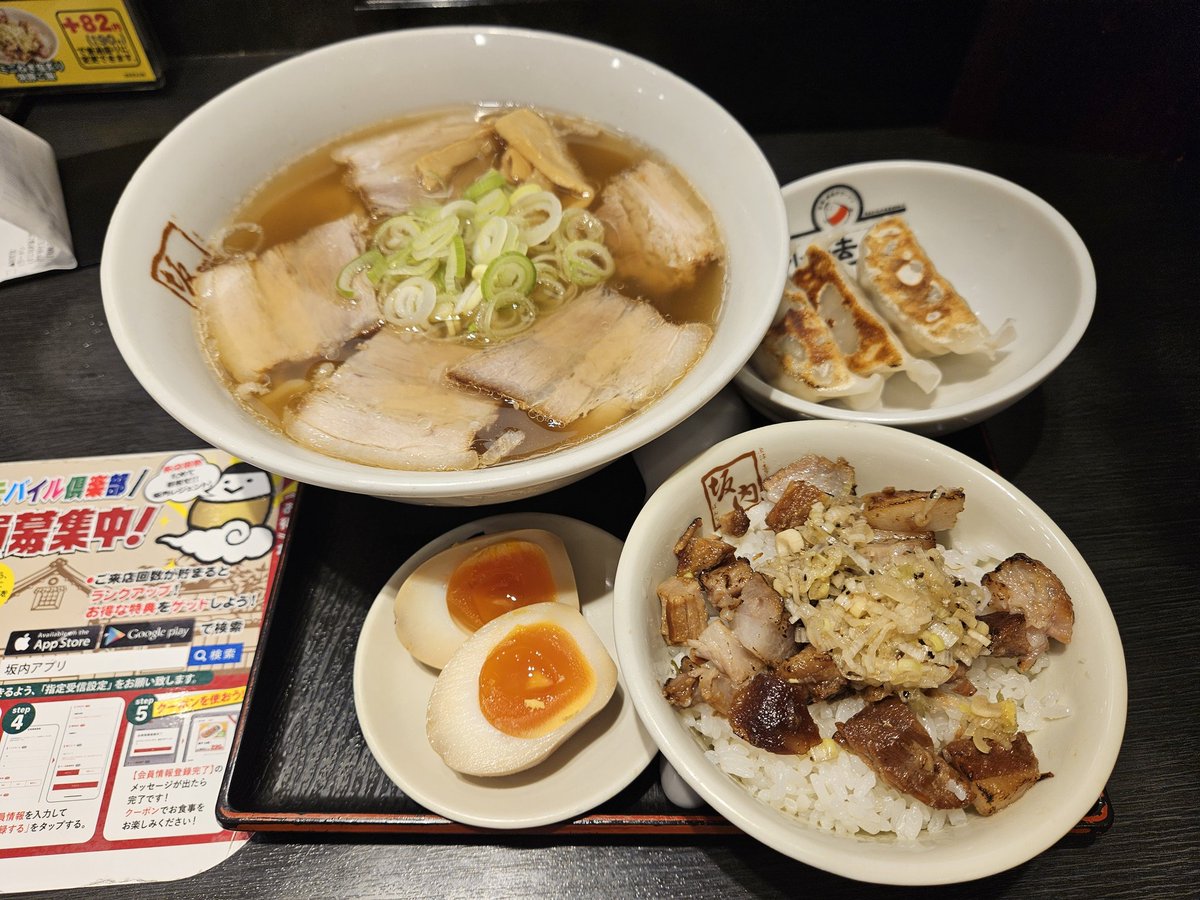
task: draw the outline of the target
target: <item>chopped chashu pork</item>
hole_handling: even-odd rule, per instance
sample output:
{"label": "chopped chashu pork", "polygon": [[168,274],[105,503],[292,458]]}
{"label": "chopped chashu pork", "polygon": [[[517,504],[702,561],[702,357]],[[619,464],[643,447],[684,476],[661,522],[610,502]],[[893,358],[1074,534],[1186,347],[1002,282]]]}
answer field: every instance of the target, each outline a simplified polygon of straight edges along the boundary
{"label": "chopped chashu pork", "polygon": [[700,574],[700,580],[709,600],[724,618],[729,617],[740,602],[742,589],[751,578],[763,577],[754,571],[747,559],[736,558]]}
{"label": "chopped chashu pork", "polygon": [[801,480],[838,500],[842,500],[853,494],[856,486],[856,477],[854,469],[845,459],[840,457],[835,461],[816,454],[809,454],[798,459],[778,470],[763,481],[763,497],[773,503],[778,502],[792,481]]}
{"label": "chopped chashu pork", "polygon": [[780,663],[795,651],[794,628],[791,624],[782,598],[760,573],[745,582],[740,591],[738,604],[732,615],[731,630],[742,645],[768,664]]}
{"label": "chopped chashu pork", "polygon": [[841,693],[847,688],[849,683],[839,670],[833,658],[828,652],[822,651],[811,645],[808,645],[776,666],[776,674],[801,690],[806,702],[810,703],[828,699]]}
{"label": "chopped chashu pork", "polygon": [[949,679],[940,685],[939,690],[965,697],[969,697],[977,694],[977,689],[969,677],[969,668],[959,662],[954,672]]}
{"label": "chopped chashu pork", "polygon": [[664,684],[663,691],[664,697],[676,707],[687,708],[697,701],[708,703],[719,715],[727,716],[733,703],[734,692],[731,680],[709,661],[698,662],[690,657],[685,657],[681,660],[679,673]]}
{"label": "chopped chashu pork", "polygon": [[1029,626],[1046,632],[1049,636],[1063,643],[1070,643],[1074,619],[1073,604],[1060,579],[1043,563],[1019,552],[1005,560],[983,578],[982,583],[990,592],[992,606],[997,609],[1020,612],[1024,615]]}
{"label": "chopped chashu pork", "polygon": [[915,551],[932,550],[936,545],[935,536],[932,531],[907,533],[891,531],[883,529],[873,529],[874,537],[872,541],[859,547],[860,552],[877,567],[896,561],[905,554]]}
{"label": "chopped chashu pork", "polygon": [[1048,648],[1049,640],[1045,632],[1029,628],[1024,615],[1016,612],[999,611],[981,616],[978,618],[988,626],[990,642],[986,651],[989,655],[1000,658],[1017,658],[1019,671],[1027,671],[1040,654]]}
{"label": "chopped chashu pork", "polygon": [[661,606],[660,630],[667,644],[679,645],[700,636],[708,621],[708,614],[704,598],[696,578],[675,576],[659,584],[657,591]]}
{"label": "chopped chashu pork", "polygon": [[[989,592],[991,609],[1024,614],[1027,629],[1042,633],[1064,644],[1071,641],[1074,620],[1073,603],[1060,579],[1043,563],[1019,552],[1008,558],[983,577],[982,585]],[[1028,664],[1021,660],[1024,666],[1032,665],[1033,659],[1028,657]]]}
{"label": "chopped chashu pork", "polygon": [[937,488],[931,491],[897,490],[893,487],[888,487],[881,491],[867,494],[862,497],[864,517],[873,528],[905,533],[939,532],[951,529],[965,506],[965,492],[960,488]]}
{"label": "chopped chashu pork", "polygon": [[762,661],[745,647],[732,632],[719,619],[715,618],[710,620],[699,637],[688,642],[696,656],[709,660],[725,675],[729,678],[735,688],[740,686],[748,681],[764,667]]}
{"label": "chopped chashu pork", "polygon": [[473,447],[478,433],[495,421],[501,409],[496,401],[448,384],[443,377],[447,361],[473,351],[456,345],[385,330],[374,336],[328,379],[305,396],[284,417],[284,431],[298,441],[329,455],[370,465],[413,470],[469,469],[479,465],[479,455]]}
{"label": "chopped chashu pork", "polygon": [[731,509],[720,516],[718,520],[718,525],[721,531],[731,536],[738,537],[745,535],[749,529],[750,521],[748,515],[735,497]]}
{"label": "chopped chashu pork", "polygon": [[717,538],[706,537],[700,533],[701,520],[698,516],[692,521],[676,543],[673,550],[677,558],[677,575],[689,574],[694,575],[708,571],[732,559],[734,550],[732,546]]}
{"label": "chopped chashu pork", "polygon": [[[729,548],[725,560],[698,573],[697,596],[706,597],[717,611],[721,622],[729,627],[740,643],[760,659],[770,664],[780,663],[795,650],[794,628],[790,621],[782,598],[763,574],[754,572],[747,560],[740,558],[729,560],[733,547],[709,540]],[[678,551],[681,561],[698,542],[709,539],[695,537],[694,528],[689,527],[680,542],[683,546],[682,552]],[[659,586],[659,596],[681,579],[675,577]],[[696,578],[690,578],[691,583],[696,584]]]}
{"label": "chopped chashu pork", "polygon": [[[360,193],[369,209],[375,214],[392,214],[405,211],[427,195],[417,161],[464,142],[490,140],[490,129],[482,128],[471,112],[456,112],[442,115],[338,147],[332,154],[334,161],[348,166],[350,184]],[[439,169],[426,158],[426,177],[432,177]]]}
{"label": "chopped chashu pork", "polygon": [[983,816],[991,815],[1013,803],[1043,777],[1039,771],[1039,763],[1024,732],[1016,732],[1007,748],[987,738],[982,740],[988,748],[986,752],[981,751],[971,739],[960,739],[949,744],[942,750],[944,758],[970,781],[972,805]]}
{"label": "chopped chashu pork", "polygon": [[610,180],[601,194],[596,216],[606,225],[607,243],[613,253],[618,277],[634,279],[647,291],[666,292],[690,286],[703,267],[721,258],[722,250],[711,214],[681,177],[655,162],[646,160]]}
{"label": "chopped chashu pork", "polygon": [[803,526],[807,520],[815,503],[822,502],[827,508],[832,498],[829,495],[805,481],[798,479],[789,482],[783,494],[766,515],[765,520],[766,526],[776,532]]}
{"label": "chopped chashu pork", "polygon": [[298,239],[269,248],[256,257],[225,262],[200,273],[196,282],[196,300],[203,334],[214,344],[219,361],[238,384],[256,383],[277,364],[319,358],[341,347],[345,342],[378,326],[381,317],[372,287],[362,275],[354,281],[355,298],[345,299],[335,291],[335,282],[346,262],[363,252],[357,218],[350,216],[314,228]]}
{"label": "chopped chashu pork", "polygon": [[859,757],[886,782],[894,788],[915,797],[930,806],[939,809],[964,808],[971,800],[970,786],[964,777],[936,753],[932,739],[918,718],[900,698],[891,696],[868,705],[848,720],[837,724],[834,739]]}
{"label": "chopped chashu pork", "polygon": [[819,731],[808,709],[806,696],[799,687],[769,672],[760,672],[747,684],[736,691],[728,716],[731,727],[736,735],[754,746],[778,754],[804,754],[821,742]]}
{"label": "chopped chashu pork", "polygon": [[668,322],[649,304],[597,287],[540,321],[538,327],[475,354],[450,369],[450,378],[511,401],[521,410],[564,426],[601,407],[633,411],[667,390],[698,358],[711,339],[712,329],[698,322],[679,326]]}

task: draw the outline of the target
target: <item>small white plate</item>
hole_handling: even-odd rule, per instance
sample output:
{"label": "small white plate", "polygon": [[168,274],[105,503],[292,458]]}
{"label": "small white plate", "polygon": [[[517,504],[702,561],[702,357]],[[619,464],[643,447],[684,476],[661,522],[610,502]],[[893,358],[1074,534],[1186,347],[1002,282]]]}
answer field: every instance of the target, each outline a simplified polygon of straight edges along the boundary
{"label": "small white plate", "polygon": [[608,800],[634,780],[648,765],[658,750],[637,717],[620,673],[617,689],[609,704],[544,762],[525,772],[494,778],[463,776],[447,767],[429,745],[426,735],[426,705],[438,672],[414,660],[394,634],[393,602],[397,589],[415,568],[439,551],[478,534],[537,527],[557,534],[564,542],[574,570],[583,615],[616,660],[612,615],[612,588],[622,543],[610,534],[587,523],[558,515],[528,513],[495,516],[468,523],[444,534],[417,551],[381,589],[365,620],[357,647],[354,674],[354,696],[358,720],[368,746],[381,768],[404,793],[427,809],[462,824],[497,829],[531,828],[570,819]]}

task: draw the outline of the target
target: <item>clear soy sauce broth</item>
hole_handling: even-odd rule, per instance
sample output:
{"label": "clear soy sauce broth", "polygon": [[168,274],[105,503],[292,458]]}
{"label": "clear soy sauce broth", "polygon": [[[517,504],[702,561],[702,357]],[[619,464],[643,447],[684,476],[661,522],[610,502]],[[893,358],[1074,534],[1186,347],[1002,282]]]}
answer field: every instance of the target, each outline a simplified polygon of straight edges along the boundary
{"label": "clear soy sauce broth", "polygon": [[[220,245],[228,255],[262,250],[299,238],[313,228],[354,213],[370,221],[366,207],[357,192],[348,185],[346,168],[332,159],[337,147],[417,123],[448,110],[436,110],[412,117],[388,121],[345,135],[287,165],[253,192],[234,213]],[[351,357],[369,336],[353,339],[329,356],[281,364],[268,373],[265,390],[256,394],[238,390],[215,357],[216,367],[238,400],[267,425],[281,434],[284,412],[317,384],[321,373]],[[527,437],[508,461],[531,457],[586,440],[637,413],[619,414],[604,406],[563,427],[552,426],[506,403],[497,421],[479,436],[481,448],[509,428],[521,429]],[[610,289],[650,302],[669,322],[680,323],[698,322],[715,327],[724,292],[725,264],[717,261],[704,267],[691,287],[664,294],[650,294],[633,284],[622,283],[620,270],[605,283]],[[645,147],[601,127],[590,127],[587,134],[568,134],[565,144],[598,195],[611,177],[649,157],[671,169],[669,161]],[[463,190],[493,165],[494,159],[476,159],[457,170],[447,191],[429,195],[433,203],[459,198]],[[553,121],[560,117],[538,110]],[[479,109],[480,116],[495,111]],[[560,191],[566,207],[569,197]],[[382,322],[381,328],[396,327]]]}

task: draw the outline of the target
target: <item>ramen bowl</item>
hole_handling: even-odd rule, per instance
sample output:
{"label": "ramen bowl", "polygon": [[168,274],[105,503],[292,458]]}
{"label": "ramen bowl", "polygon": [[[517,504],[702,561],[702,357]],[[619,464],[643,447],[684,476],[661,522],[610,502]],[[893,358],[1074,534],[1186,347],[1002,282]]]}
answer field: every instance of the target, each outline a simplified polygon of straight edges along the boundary
{"label": "ramen bowl", "polygon": [[[904,430],[862,423],[810,421],[775,424],[745,432],[715,445],[678,470],[650,497],[630,530],[619,561],[614,588],[614,621],[619,662],[629,693],[651,737],[679,775],[719,813],[739,828],[784,854],[815,867],[861,881],[913,885],[969,881],[1014,867],[1045,850],[1074,828],[1096,803],[1114,766],[1123,736],[1127,703],[1126,673],[1120,636],[1102,589],[1077,549],[1035,502],[983,465],[942,444]],[[715,518],[731,509],[735,497],[748,508],[761,496],[764,477],[806,454],[845,458],[854,468],[860,495],[889,486],[919,489],[951,484],[965,489],[965,508],[952,529],[940,535],[942,545],[1000,560],[1019,552],[1042,561],[1060,578],[1073,601],[1075,620],[1071,642],[1053,645],[1029,692],[1059,706],[1029,737],[1042,772],[1053,772],[1005,809],[987,817],[968,811],[963,823],[905,838],[884,834],[837,834],[761,800],[734,776],[717,767],[714,754],[663,695],[662,685],[675,672],[672,661],[685,649],[663,641],[657,585],[676,573],[675,541],[694,518],[706,536],[715,530]],[[818,807],[817,793],[840,798],[829,786],[837,777],[809,775],[799,767],[808,760],[782,754],[771,758],[786,771],[758,789],[784,803],[781,781],[805,779],[814,795],[804,807],[805,790],[790,784],[785,798],[810,811]],[[871,799],[872,827],[878,827],[888,805]],[[839,814],[852,803],[839,799],[832,806]],[[742,763],[728,766],[743,775],[753,772]],[[860,780],[855,791],[870,787]]]}
{"label": "ramen bowl", "polygon": [[[306,53],[248,78],[198,109],[164,138],[136,172],[114,211],[103,252],[100,275],[106,311],[115,342],[136,379],[169,414],[203,439],[261,467],[309,484],[425,504],[472,505],[517,499],[565,485],[666,432],[717,393],[749,357],[773,315],[786,271],[787,229],[777,181],[756,144],[727,112],[697,89],[662,68],[619,50],[559,35],[516,29],[456,27],[399,31],[355,39]],[[380,122],[453,105],[528,105],[587,119],[645,145],[679,169],[712,210],[726,247],[726,284],[712,339],[705,353],[667,393],[633,416],[577,445],[491,467],[456,471],[412,471],[377,468],[322,455],[290,441],[242,407],[222,383],[198,342],[192,288],[195,273],[212,257],[207,242],[231,221],[234,210],[253,190],[288,163],[327,143]],[[387,85],[371,93],[371,103],[361,102],[365,85]]]}
{"label": "ramen bowl", "polygon": [[1016,336],[991,358],[982,353],[934,357],[942,382],[926,394],[901,371],[887,378],[880,401],[867,409],[854,409],[841,400],[814,403],[767,381],[752,362],[737,374],[736,385],[748,401],[771,420],[826,419],[884,424],[927,434],[948,433],[973,425],[1012,405],[1042,383],[1063,362],[1081,339],[1093,312],[1096,289],[1094,267],[1083,241],[1065,218],[1041,198],[1011,182],[979,170],[935,162],[896,160],[850,165],[807,176],[784,187],[794,269],[811,242],[824,243],[853,272],[862,233],[887,214],[903,215],[937,268],[966,299],[985,326],[995,334],[1010,319]]}

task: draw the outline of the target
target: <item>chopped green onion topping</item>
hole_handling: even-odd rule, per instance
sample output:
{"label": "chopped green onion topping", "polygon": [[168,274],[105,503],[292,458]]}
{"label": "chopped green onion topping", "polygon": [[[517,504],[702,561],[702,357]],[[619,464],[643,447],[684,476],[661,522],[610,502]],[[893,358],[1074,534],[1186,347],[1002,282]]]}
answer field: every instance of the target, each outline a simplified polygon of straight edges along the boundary
{"label": "chopped green onion topping", "polygon": [[578,240],[567,244],[562,251],[564,266],[570,280],[580,286],[593,286],[605,280],[613,274],[615,264],[612,255],[604,245],[598,242],[589,240]]}
{"label": "chopped green onion topping", "polygon": [[507,182],[503,174],[497,170],[491,169],[465,189],[463,196],[466,201],[477,201],[485,195],[498,188],[505,186]]}
{"label": "chopped green onion topping", "polygon": [[385,319],[400,328],[424,331],[437,338],[482,341],[502,340],[529,327],[538,317],[567,303],[584,288],[600,284],[614,273],[613,257],[604,245],[604,225],[584,208],[563,209],[560,197],[537,182],[511,186],[501,172],[491,169],[468,187],[461,198],[438,205],[422,205],[383,220],[375,228],[370,249],[345,265],[335,281],[338,293],[349,299],[356,297],[356,279],[362,274],[375,290]]}
{"label": "chopped green onion topping", "polygon": [[522,296],[529,295],[537,279],[536,269],[532,261],[522,253],[510,251],[500,255],[489,264],[481,279],[482,292],[485,299],[492,300],[502,293],[515,292]]}
{"label": "chopped green onion topping", "polygon": [[372,248],[350,262],[341,270],[336,281],[336,289],[340,295],[347,299],[353,299],[357,296],[353,286],[354,279],[361,273],[369,273],[382,259],[382,255],[379,250]]}

